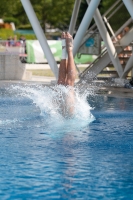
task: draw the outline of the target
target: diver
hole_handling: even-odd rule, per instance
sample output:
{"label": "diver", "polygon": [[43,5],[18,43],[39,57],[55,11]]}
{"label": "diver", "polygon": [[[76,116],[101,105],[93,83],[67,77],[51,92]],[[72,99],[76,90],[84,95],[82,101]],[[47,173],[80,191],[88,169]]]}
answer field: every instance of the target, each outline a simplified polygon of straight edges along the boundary
{"label": "diver", "polygon": [[[74,112],[75,102],[75,98],[74,85],[76,77],[76,69],[73,56],[73,39],[71,35],[67,32],[63,32],[61,36],[62,44],[62,55],[59,70],[58,85],[62,85],[68,88],[68,90],[67,94],[65,94],[64,102],[63,103],[65,105],[62,105],[63,108],[63,113],[62,111],[63,116],[72,116]],[[60,102],[61,104],[62,104],[62,102]]]}

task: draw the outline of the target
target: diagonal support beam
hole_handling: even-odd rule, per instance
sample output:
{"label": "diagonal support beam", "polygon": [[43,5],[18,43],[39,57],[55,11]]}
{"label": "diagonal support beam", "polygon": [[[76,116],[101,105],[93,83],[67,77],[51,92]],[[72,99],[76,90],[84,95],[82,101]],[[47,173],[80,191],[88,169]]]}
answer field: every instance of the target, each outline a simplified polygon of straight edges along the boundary
{"label": "diagonal support beam", "polygon": [[[94,15],[94,19],[99,31],[102,38],[105,43],[106,46],[110,57],[113,64],[118,73],[119,77],[121,77],[123,73],[123,69],[121,65],[118,57],[117,52],[114,46],[110,36],[106,28],[102,19],[102,17],[98,9],[99,8],[97,8]],[[86,0],[89,6],[89,1],[91,4],[90,0]]]}
{"label": "diagonal support beam", "polygon": [[73,52],[74,56],[75,56],[79,48],[83,38],[90,24],[93,17],[95,11],[99,4],[101,0],[91,0],[91,1],[89,5],[85,14],[81,23],[74,39],[74,47]]}
{"label": "diagonal support beam", "polygon": [[21,2],[29,19],[29,21],[30,21],[37,38],[39,41],[45,55],[50,66],[50,67],[54,74],[56,78],[57,80],[58,78],[58,69],[57,64],[51,51],[49,46],[47,42],[47,40],[45,36],[38,20],[31,4],[29,0],[21,0]]}
{"label": "diagonal support beam", "polygon": [[80,6],[81,2],[81,0],[76,0],[75,2],[73,11],[70,23],[69,29],[69,33],[72,35],[73,35],[75,28],[77,19]]}
{"label": "diagonal support beam", "polygon": [[133,67],[133,52],[127,63],[123,73],[122,78],[125,78],[128,73]]}
{"label": "diagonal support beam", "polygon": [[133,0],[123,0],[123,2],[125,5],[133,20]]}

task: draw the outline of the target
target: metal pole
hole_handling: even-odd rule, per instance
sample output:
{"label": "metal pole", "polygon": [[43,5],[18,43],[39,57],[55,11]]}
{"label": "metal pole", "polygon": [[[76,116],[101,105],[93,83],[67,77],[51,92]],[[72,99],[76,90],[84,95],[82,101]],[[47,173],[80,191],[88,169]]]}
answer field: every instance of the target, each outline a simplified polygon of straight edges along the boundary
{"label": "metal pole", "polygon": [[82,21],[78,30],[74,39],[74,47],[73,52],[74,56],[75,56],[79,48],[80,44],[81,43],[86,31],[87,31],[88,28],[90,24],[93,17],[95,11],[99,4],[101,0],[91,0],[91,1],[86,12]]}
{"label": "metal pole", "polygon": [[[100,13],[98,9],[97,8],[94,15],[94,19],[97,26],[99,30],[100,34],[103,39],[104,43],[105,41],[105,46],[106,46],[110,57],[113,64],[117,71],[119,75],[120,78],[123,72],[123,69],[118,58],[116,49],[115,48],[112,41],[110,36],[105,26]],[[87,0],[87,1],[89,5],[89,0]]]}
{"label": "metal pole", "polygon": [[120,8],[124,5],[123,2],[118,6],[117,6],[115,10],[114,9],[108,17],[107,16],[108,21]]}
{"label": "metal pole", "polygon": [[118,3],[122,1],[121,0],[117,0],[108,10],[104,13],[103,18],[105,16],[111,12],[112,14],[111,10],[115,10],[113,9],[118,5],[116,4],[120,4]]}
{"label": "metal pole", "polygon": [[51,51],[49,46],[47,42],[47,40],[45,36],[38,20],[31,4],[29,0],[21,0],[21,2],[30,21],[37,38],[38,38],[39,41],[45,55],[50,66],[50,67],[54,74],[56,78],[57,80],[58,78],[58,69],[57,64]]}
{"label": "metal pole", "polygon": [[133,65],[133,54],[132,54],[127,63],[125,67],[125,69],[123,73],[122,78],[125,78],[127,73],[132,69]]}
{"label": "metal pole", "polygon": [[133,1],[131,0],[123,0],[123,4],[124,3],[132,18],[133,20]]}
{"label": "metal pole", "polygon": [[103,17],[103,18],[105,22],[108,27],[108,28],[110,31],[110,32],[117,42],[117,38],[115,37],[115,33],[114,33],[112,28],[109,23],[106,17]]}
{"label": "metal pole", "polygon": [[80,6],[81,2],[81,0],[76,0],[75,2],[73,11],[70,23],[69,29],[69,33],[72,35],[73,35],[75,28],[77,19]]}

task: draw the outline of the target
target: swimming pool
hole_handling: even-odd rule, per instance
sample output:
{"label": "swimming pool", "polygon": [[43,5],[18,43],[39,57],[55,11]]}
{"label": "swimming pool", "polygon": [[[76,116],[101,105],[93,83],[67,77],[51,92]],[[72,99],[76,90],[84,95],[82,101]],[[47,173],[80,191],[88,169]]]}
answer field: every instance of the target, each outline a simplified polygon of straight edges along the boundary
{"label": "swimming pool", "polygon": [[108,199],[112,200],[117,199],[133,199],[133,109],[133,100],[126,98],[118,98],[95,95],[90,92],[87,99],[87,104],[81,94],[77,107],[77,115],[72,119],[64,119],[59,116],[56,109],[51,102],[51,92],[48,88],[40,86],[18,86],[12,86],[0,89],[0,167],[0,199],[53,199],[82,199],[86,200],[95,199]]}

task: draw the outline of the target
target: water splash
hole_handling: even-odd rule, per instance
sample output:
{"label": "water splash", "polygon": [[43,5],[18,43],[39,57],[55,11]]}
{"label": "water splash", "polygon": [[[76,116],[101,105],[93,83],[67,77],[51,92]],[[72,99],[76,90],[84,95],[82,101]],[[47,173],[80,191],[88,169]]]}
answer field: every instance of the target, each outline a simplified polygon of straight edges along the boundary
{"label": "water splash", "polygon": [[[16,95],[18,95],[23,97],[30,98],[37,107],[39,107],[40,111],[40,115],[44,118],[45,122],[46,125],[47,123],[47,127],[51,127],[46,131],[55,131],[53,132],[68,131],[79,130],[86,126],[90,123],[95,119],[93,115],[91,113],[92,108],[90,106],[87,101],[87,97],[89,92],[85,91],[82,94],[78,88],[75,88],[74,91],[75,97],[74,104],[75,105],[71,105],[70,88],[59,85],[53,86],[51,87],[39,85],[20,85],[15,85],[17,86],[12,86],[12,90],[16,92]],[[68,100],[69,105],[69,109],[73,106],[74,107],[74,111],[72,115],[68,115],[68,104],[66,107],[66,97]]]}

